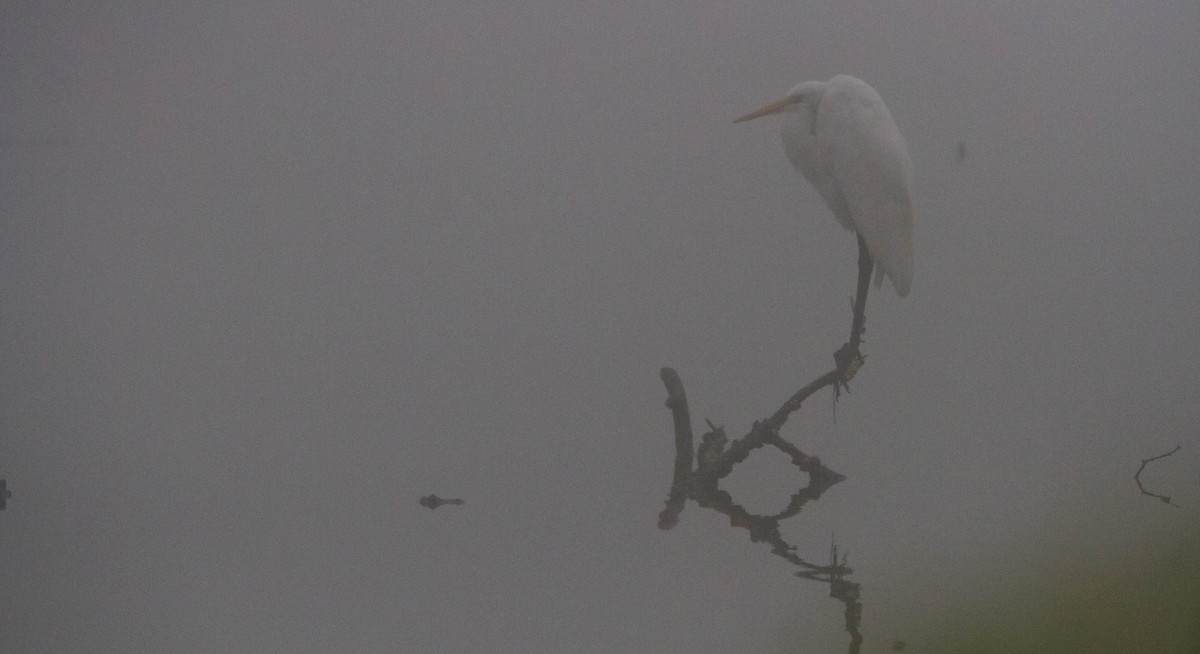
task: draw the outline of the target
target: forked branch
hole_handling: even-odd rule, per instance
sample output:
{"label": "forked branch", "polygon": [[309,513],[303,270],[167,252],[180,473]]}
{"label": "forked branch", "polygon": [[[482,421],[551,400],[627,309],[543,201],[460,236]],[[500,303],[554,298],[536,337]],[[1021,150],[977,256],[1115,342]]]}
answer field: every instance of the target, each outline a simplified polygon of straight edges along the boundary
{"label": "forked branch", "polygon": [[[794,392],[770,417],[755,422],[744,437],[729,441],[723,428],[710,423],[697,451],[693,454],[694,440],[689,407],[681,378],[673,368],[662,368],[660,375],[667,392],[666,406],[670,409],[673,418],[676,452],[671,489],[658,521],[660,529],[668,530],[676,525],[689,498],[702,507],[715,510],[729,517],[731,525],[749,530],[752,541],[769,543],[772,553],[801,568],[797,576],[829,584],[831,595],[845,606],[845,627],[851,635],[850,653],[857,653],[863,638],[858,630],[862,609],[859,599],[859,585],[845,579],[852,571],[844,560],[838,561],[835,547],[828,565],[815,564],[801,558],[780,533],[780,522],[797,514],[807,502],[818,499],[825,491],[846,478],[782,438],[780,431],[792,413],[799,410],[806,400],[821,389],[832,386],[836,396],[845,390],[864,360],[860,348],[865,327],[865,306],[874,265],[863,240],[859,235],[858,279],[849,340],[834,353],[835,367]],[[792,464],[808,476],[808,484],[793,494],[785,510],[775,515],[754,515],[735,503],[730,495],[719,488],[719,483],[754,450],[769,444],[788,456]]]}

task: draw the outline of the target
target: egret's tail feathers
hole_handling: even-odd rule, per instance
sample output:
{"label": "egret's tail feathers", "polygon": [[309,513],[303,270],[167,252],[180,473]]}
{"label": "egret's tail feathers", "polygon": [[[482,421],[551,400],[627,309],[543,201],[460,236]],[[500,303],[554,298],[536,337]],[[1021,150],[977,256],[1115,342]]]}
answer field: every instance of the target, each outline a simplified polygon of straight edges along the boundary
{"label": "egret's tail feathers", "polygon": [[[851,207],[851,215],[854,219],[856,231],[862,236],[877,267],[877,276],[879,272],[891,279],[898,296],[906,296],[910,289],[912,278],[913,254],[913,222],[911,204],[904,193],[897,191],[895,197],[881,202],[875,201],[863,202]],[[880,284],[880,278],[876,276],[876,285]]]}
{"label": "egret's tail feathers", "polygon": [[876,288],[880,287],[884,276],[890,279],[897,293],[901,297],[907,296],[911,288],[912,276],[912,244],[910,238],[905,238],[888,249],[880,248],[878,254],[872,257],[876,260],[874,283]]}
{"label": "egret's tail feathers", "polygon": [[896,257],[892,262],[887,273],[892,282],[897,294],[901,297],[907,296],[911,288],[912,276],[912,265],[911,244],[909,244],[909,252],[904,256]]}
{"label": "egret's tail feathers", "polygon": [[909,292],[911,284],[911,277],[902,277],[887,275],[882,266],[876,266],[874,276],[873,285],[876,289],[881,288],[885,275],[891,278],[893,286],[900,297],[905,297]]}

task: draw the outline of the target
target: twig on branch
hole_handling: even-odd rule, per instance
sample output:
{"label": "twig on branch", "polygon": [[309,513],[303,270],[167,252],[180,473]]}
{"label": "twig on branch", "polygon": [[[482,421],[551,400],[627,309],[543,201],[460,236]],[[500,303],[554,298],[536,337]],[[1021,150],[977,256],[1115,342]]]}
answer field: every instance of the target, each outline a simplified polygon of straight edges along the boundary
{"label": "twig on branch", "polygon": [[1174,449],[1163,454],[1142,460],[1134,478],[1142,494],[1159,499],[1161,501],[1177,508],[1180,508],[1172,502],[1170,497],[1147,491],[1140,480],[1140,475],[1148,463],[1173,455],[1177,451],[1181,449],[1181,445],[1177,445]]}
{"label": "twig on branch", "polygon": [[862,611],[860,596],[860,585],[843,578],[854,571],[845,565],[846,561],[845,556],[839,561],[836,543],[831,543],[830,564],[825,568],[794,573],[799,577],[830,583],[830,596],[845,605],[844,616],[846,631],[851,634],[850,652],[858,652],[863,638],[858,628],[861,621]]}

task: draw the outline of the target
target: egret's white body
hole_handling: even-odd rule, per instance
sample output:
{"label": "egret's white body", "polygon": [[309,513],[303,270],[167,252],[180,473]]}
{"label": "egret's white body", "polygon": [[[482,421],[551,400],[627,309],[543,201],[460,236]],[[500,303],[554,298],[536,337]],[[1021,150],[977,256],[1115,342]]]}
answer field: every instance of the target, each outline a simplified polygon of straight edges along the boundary
{"label": "egret's white body", "polygon": [[793,165],[818,191],[841,225],[862,236],[875,266],[875,280],[877,287],[886,274],[899,296],[907,296],[911,286],[913,258],[913,215],[910,197],[911,162],[906,143],[879,94],[865,82],[847,75],[837,75],[828,82],[812,81],[798,84],[782,99],[739,118],[736,123],[773,114],[782,114],[782,136],[786,154]]}

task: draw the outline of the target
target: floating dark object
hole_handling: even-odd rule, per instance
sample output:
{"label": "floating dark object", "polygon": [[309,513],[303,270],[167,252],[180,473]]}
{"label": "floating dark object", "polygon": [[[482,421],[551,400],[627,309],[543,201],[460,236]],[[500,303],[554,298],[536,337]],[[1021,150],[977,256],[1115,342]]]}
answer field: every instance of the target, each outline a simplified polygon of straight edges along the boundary
{"label": "floating dark object", "polygon": [[12,496],[11,492],[7,489],[6,480],[4,479],[0,479],[0,510],[6,509],[6,499]]}
{"label": "floating dark object", "polygon": [[459,505],[465,504],[465,501],[461,499],[443,499],[433,494],[419,498],[419,503],[424,506],[430,509],[435,509],[444,504]]}
{"label": "floating dark object", "polygon": [[962,141],[959,141],[957,145],[957,150],[956,159],[959,163],[963,162],[965,158],[967,153],[965,145]]}

